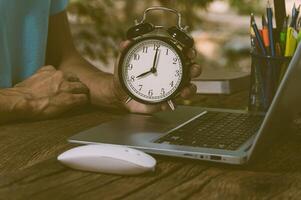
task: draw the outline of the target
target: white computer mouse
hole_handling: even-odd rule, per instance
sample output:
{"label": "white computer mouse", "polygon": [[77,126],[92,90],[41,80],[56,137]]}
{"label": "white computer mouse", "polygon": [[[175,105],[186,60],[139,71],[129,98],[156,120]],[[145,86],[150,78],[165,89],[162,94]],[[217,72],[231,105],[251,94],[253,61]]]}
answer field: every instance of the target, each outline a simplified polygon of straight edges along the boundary
{"label": "white computer mouse", "polygon": [[141,151],[123,146],[106,144],[91,144],[74,148],[67,151],[59,155],[57,159],[65,165],[72,168],[86,171],[106,173],[124,175],[131,175],[140,174],[145,172],[150,171],[155,169],[156,161],[153,157]]}

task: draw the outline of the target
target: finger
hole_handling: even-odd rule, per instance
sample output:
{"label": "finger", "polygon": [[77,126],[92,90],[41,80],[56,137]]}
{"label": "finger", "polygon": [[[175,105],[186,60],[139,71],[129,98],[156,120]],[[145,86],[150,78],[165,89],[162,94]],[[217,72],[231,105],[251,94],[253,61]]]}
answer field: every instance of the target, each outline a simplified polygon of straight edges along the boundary
{"label": "finger", "polygon": [[66,80],[70,82],[78,82],[81,80],[77,77],[78,76],[73,73],[69,72],[68,72],[64,74],[65,81]]}
{"label": "finger", "polygon": [[181,97],[185,99],[186,99],[196,94],[197,88],[194,84],[191,84],[187,87],[183,88],[183,90],[181,92]]}
{"label": "finger", "polygon": [[68,110],[73,107],[76,106],[84,105],[88,103],[88,96],[85,94],[75,94],[65,93],[61,93],[56,99],[56,101],[54,103],[55,106],[62,108],[60,109]]}
{"label": "finger", "polygon": [[70,98],[70,102],[69,105],[72,106],[78,106],[87,104],[89,102],[88,100],[88,96],[85,94],[72,94]]}
{"label": "finger", "polygon": [[197,77],[202,73],[202,67],[199,65],[194,63],[194,65],[193,63],[190,67],[190,75],[192,78]]}
{"label": "finger", "polygon": [[162,103],[161,106],[161,110],[164,111],[171,111],[172,110],[168,104],[169,103]]}
{"label": "finger", "polygon": [[60,91],[65,92],[66,92],[74,94],[88,94],[89,92],[89,90],[83,83],[79,82],[70,82],[64,81],[61,86]]}
{"label": "finger", "polygon": [[[121,54],[119,54],[119,55],[115,62],[114,69],[114,79],[113,79],[115,87],[115,94],[121,102],[124,102],[127,98],[128,96],[124,91],[121,86],[118,74],[118,66],[120,59]],[[120,50],[122,51],[130,44],[130,40],[127,40],[120,43]]]}
{"label": "finger", "polygon": [[84,105],[88,103],[89,102],[88,97],[86,94],[76,94],[64,93],[60,93],[59,95],[53,98],[51,98],[50,102],[46,101],[49,103],[45,103],[45,105],[49,105],[42,110],[44,110],[40,117],[38,118],[48,118],[56,116],[73,108],[74,107]]}
{"label": "finger", "polygon": [[48,66],[43,66],[37,70],[37,72],[50,71],[54,71],[57,69],[55,67],[51,65],[46,65]]}
{"label": "finger", "polygon": [[124,40],[126,41],[122,41],[119,46],[120,46],[120,50],[122,51],[126,48],[128,47],[131,42],[130,40]]}
{"label": "finger", "polygon": [[[130,42],[130,40],[126,40],[124,41],[123,41],[119,44],[120,52],[122,52],[125,48],[129,46]],[[115,62],[114,67],[114,73],[116,76],[117,72],[116,74],[118,68],[118,64],[120,59],[121,54],[119,54],[118,57]]]}
{"label": "finger", "polygon": [[131,112],[134,113],[149,114],[154,113],[160,111],[161,111],[161,106],[159,105],[149,105],[143,104],[132,99],[129,103],[124,106]]}
{"label": "finger", "polygon": [[[130,40],[124,40],[126,41],[122,41],[119,46],[120,48],[120,52],[121,52],[129,46],[131,42]],[[118,65],[121,55],[122,54],[119,54],[117,59],[116,60],[114,67],[114,73],[117,78],[117,73]]]}
{"label": "finger", "polygon": [[189,59],[194,59],[196,57],[197,53],[195,49],[193,48],[189,49],[187,52],[187,54],[186,54]]}

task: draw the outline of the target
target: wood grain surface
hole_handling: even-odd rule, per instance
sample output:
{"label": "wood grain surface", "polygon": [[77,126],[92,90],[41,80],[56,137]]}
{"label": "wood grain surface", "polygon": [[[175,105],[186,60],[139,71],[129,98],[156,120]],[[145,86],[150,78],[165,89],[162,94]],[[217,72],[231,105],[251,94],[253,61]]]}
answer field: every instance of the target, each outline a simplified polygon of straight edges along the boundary
{"label": "wood grain surface", "polygon": [[[88,107],[74,110],[59,118],[44,121],[32,122],[17,122],[0,126],[0,199],[94,199],[141,199],[145,200],[158,199],[174,200],[179,199],[301,199],[301,136],[292,132],[284,133],[272,146],[268,146],[265,153],[254,163],[243,166],[236,166],[160,156],[155,156],[158,162],[156,171],[137,176],[120,176],[79,171],[72,170],[60,164],[56,159],[57,155],[75,145],[67,143],[67,138],[81,131],[107,121],[120,117],[124,113]],[[232,102],[234,108],[243,108],[245,103],[244,94],[229,96],[212,103],[207,97],[199,97],[211,102],[210,106],[215,107],[225,98],[224,107],[230,107]],[[196,103],[205,107],[208,103],[200,100]]]}

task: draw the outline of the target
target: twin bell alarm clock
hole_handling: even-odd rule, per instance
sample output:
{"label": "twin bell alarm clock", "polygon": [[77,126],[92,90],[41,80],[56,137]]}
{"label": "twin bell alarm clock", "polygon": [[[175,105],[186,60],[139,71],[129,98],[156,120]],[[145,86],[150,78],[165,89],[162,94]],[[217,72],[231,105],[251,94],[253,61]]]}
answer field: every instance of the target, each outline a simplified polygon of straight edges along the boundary
{"label": "twin bell alarm clock", "polygon": [[[175,10],[163,7],[151,7],[144,11],[143,19],[132,27],[127,32],[127,39],[132,41],[129,46],[122,51],[118,66],[118,73],[121,84],[123,88],[129,96],[127,102],[133,99],[144,104],[156,104],[164,102],[168,102],[169,107],[174,110],[174,106],[172,99],[178,95],[180,91],[189,81],[189,70],[188,66],[190,61],[186,55],[188,50],[192,48],[194,44],[193,40],[186,31],[187,27],[182,27],[181,20],[181,14]],[[163,26],[154,25],[146,21],[146,16],[149,11],[159,10],[174,13],[177,17],[177,24],[178,25],[166,28]]]}

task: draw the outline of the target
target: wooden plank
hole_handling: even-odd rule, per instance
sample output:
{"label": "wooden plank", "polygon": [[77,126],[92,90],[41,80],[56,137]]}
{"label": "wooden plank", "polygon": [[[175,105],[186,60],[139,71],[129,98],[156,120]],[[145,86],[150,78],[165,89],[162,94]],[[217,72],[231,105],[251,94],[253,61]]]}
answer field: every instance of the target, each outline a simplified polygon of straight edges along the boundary
{"label": "wooden plank", "polygon": [[7,175],[0,176],[0,197],[10,197],[14,199],[72,199],[76,198],[83,199],[99,199],[100,195],[104,199],[114,199],[143,187],[171,174],[181,168],[182,164],[174,161],[169,161],[159,162],[157,169],[154,173],[148,173],[143,175],[126,177],[120,176],[85,172],[72,170],[65,167],[54,159],[52,159],[40,163],[21,171],[15,173],[11,173]]}
{"label": "wooden plank", "polygon": [[115,114],[110,114],[100,110],[96,110],[95,108],[84,108],[78,112],[74,111],[56,119],[34,122],[26,122],[3,125],[0,126],[0,153],[2,156],[0,160],[0,174],[10,173],[20,169],[24,169],[42,161],[50,158],[71,147],[71,145],[67,143],[67,138],[81,131],[117,117],[119,116]]}
{"label": "wooden plank", "polygon": [[85,193],[79,194],[76,199],[80,199],[99,200],[99,196],[100,197],[107,200],[114,199],[119,199],[129,194],[137,191],[145,187],[150,184],[154,183],[162,178],[167,177],[174,173],[181,168],[183,164],[181,163],[170,161],[164,161],[157,166],[157,169],[153,174],[135,176],[131,177],[124,177],[119,180],[106,185],[104,187],[92,190]]}
{"label": "wooden plank", "polygon": [[[258,158],[257,162],[246,166],[232,166],[182,159],[178,159],[155,156],[159,162],[156,172],[137,176],[126,177],[77,171],[66,168],[55,160],[58,154],[72,146],[66,142],[67,138],[80,131],[120,116],[120,113],[109,113],[93,108],[83,108],[83,110],[75,111],[56,119],[37,122],[17,123],[0,126],[0,152],[2,156],[0,160],[0,199],[103,199],[199,199],[266,199],[270,198],[283,199],[299,199],[301,185],[301,150],[300,146],[301,136],[293,134],[283,133],[282,137],[275,141],[271,141],[272,145],[267,146],[265,153]],[[239,93],[228,99],[224,106],[228,107],[233,99],[239,108],[241,101]],[[211,105],[220,104],[224,97],[220,97],[215,102],[204,97],[204,104]]]}
{"label": "wooden plank", "polygon": [[121,198],[125,199],[141,199],[148,200],[161,198],[161,195],[167,193],[174,188],[192,179],[200,174],[209,167],[205,166],[207,165],[187,164],[183,166],[178,170],[166,177],[164,177],[157,181],[145,187],[140,189],[140,190],[130,194],[127,194]]}
{"label": "wooden plank", "polygon": [[[288,187],[283,190],[277,192],[276,195],[274,192],[274,196],[271,197],[274,199],[300,199],[301,193],[301,187],[300,185],[301,181],[301,177],[299,176],[295,173],[292,173],[288,175],[293,179]],[[286,182],[287,182],[286,178],[285,181]]]}
{"label": "wooden plank", "polygon": [[[299,191],[301,174],[297,173],[293,176],[283,173],[262,173],[243,171],[232,171],[221,176],[214,178],[202,188],[198,191],[192,194],[188,199],[267,199],[277,197],[281,193],[287,190],[295,191]],[[292,183],[297,183],[295,182],[299,182],[299,183],[292,188]],[[287,199],[288,195],[287,197],[282,199]]]}
{"label": "wooden plank", "polygon": [[287,133],[283,133],[283,135],[276,140],[271,141],[271,144],[267,145],[265,150],[257,159],[255,163],[250,163],[246,168],[249,170],[260,172],[264,171],[275,172],[281,172],[283,173],[300,171],[301,167],[301,150],[300,146],[301,140],[301,135],[297,135],[293,133],[288,131]]}
{"label": "wooden plank", "polygon": [[[107,121],[121,116],[124,112],[108,110],[102,110],[92,107],[86,107],[74,110],[56,119],[34,122],[20,122],[4,125],[0,125],[0,151],[2,158],[0,161],[0,175],[13,172],[16,170],[21,170],[34,165],[35,164],[48,159],[73,146],[66,142],[67,138],[81,131]],[[230,97],[223,97],[208,106],[223,102],[232,102],[241,102],[241,100],[245,98],[244,92]],[[209,104],[208,101],[212,102],[212,100],[204,100],[205,103],[200,105]],[[233,98],[238,100],[234,101]]]}
{"label": "wooden plank", "polygon": [[82,192],[88,190],[92,187],[99,188],[108,183],[121,178],[120,176],[115,176],[71,170],[65,167],[55,160],[51,159],[24,170],[16,173],[0,177],[0,197],[3,197],[15,199],[69,199],[74,197],[78,192]]}
{"label": "wooden plank", "polygon": [[189,178],[184,178],[187,177],[186,170],[181,170],[181,173],[174,174],[173,177],[169,177],[164,179],[162,179],[151,185],[138,191],[135,193],[127,197],[126,199],[143,199],[157,199],[164,200],[187,199],[187,197],[204,187],[207,184],[213,179],[222,174],[226,171],[218,168],[207,168],[202,166],[194,165],[193,169],[189,173]]}
{"label": "wooden plank", "polygon": [[100,199],[140,199],[246,199],[260,199],[281,197],[283,200],[287,197],[294,197],[298,199],[300,192],[298,192],[301,185],[301,172],[285,173],[281,172],[277,173],[249,171],[245,170],[238,170],[229,166],[230,167],[216,166],[202,162],[197,162],[185,160],[181,161],[177,159],[173,160],[161,161],[156,172],[138,176],[126,177],[84,172],[71,170],[65,167],[53,159],[51,159],[13,174],[0,176],[0,197],[6,199]]}

